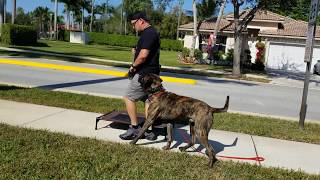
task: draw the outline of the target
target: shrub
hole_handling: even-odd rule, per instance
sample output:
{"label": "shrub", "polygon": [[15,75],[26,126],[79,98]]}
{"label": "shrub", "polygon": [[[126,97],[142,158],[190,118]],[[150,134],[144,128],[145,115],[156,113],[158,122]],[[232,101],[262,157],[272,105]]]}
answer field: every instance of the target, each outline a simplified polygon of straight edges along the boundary
{"label": "shrub", "polygon": [[2,44],[11,45],[33,45],[37,43],[37,33],[36,28],[29,26],[18,25],[12,24],[4,24],[2,28],[1,38],[1,42]]}
{"label": "shrub", "polygon": [[[127,47],[132,47],[136,46],[138,39],[138,38],[139,37],[126,35],[127,36],[122,35],[110,34],[103,33],[89,32],[88,34],[90,38],[90,42],[92,43],[109,45]],[[163,39],[161,39],[161,49],[166,50],[181,51],[183,47],[182,46],[182,42],[177,40]]]}
{"label": "shrub", "polygon": [[233,61],[234,50],[232,47],[230,50],[229,48],[226,54],[227,57],[226,58],[227,61]]}
{"label": "shrub", "polygon": [[190,50],[188,48],[184,47],[182,50],[182,56],[184,57],[188,57],[190,53]]}
{"label": "shrub", "polygon": [[198,49],[195,49],[194,52],[194,57],[198,60],[199,60],[203,59],[202,55],[202,51]]}
{"label": "shrub", "polygon": [[178,51],[182,51],[183,47],[183,42],[178,40],[165,39],[161,39],[161,49],[165,50]]}
{"label": "shrub", "polygon": [[58,40],[62,41],[66,41],[69,42],[70,40],[70,31],[69,31],[62,29],[58,31]]}

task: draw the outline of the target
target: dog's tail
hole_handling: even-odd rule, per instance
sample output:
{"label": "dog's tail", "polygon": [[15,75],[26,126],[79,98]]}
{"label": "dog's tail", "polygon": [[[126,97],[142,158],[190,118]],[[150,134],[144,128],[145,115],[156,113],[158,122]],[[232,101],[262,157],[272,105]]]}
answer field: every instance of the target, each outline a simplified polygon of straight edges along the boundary
{"label": "dog's tail", "polygon": [[227,112],[229,105],[229,96],[227,96],[225,104],[223,108],[213,108],[212,106],[212,113],[216,113]]}

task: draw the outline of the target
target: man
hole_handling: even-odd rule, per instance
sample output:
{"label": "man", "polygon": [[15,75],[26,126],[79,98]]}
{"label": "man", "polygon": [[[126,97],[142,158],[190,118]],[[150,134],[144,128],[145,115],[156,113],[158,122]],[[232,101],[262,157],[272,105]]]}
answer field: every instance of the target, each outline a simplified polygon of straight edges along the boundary
{"label": "man", "polygon": [[[150,24],[144,12],[138,12],[132,16],[131,20],[131,24],[135,31],[139,33],[140,37],[136,47],[133,52],[134,52],[134,61],[129,69],[129,78],[130,80],[124,100],[125,102],[127,111],[131,121],[129,128],[126,133],[120,135],[119,137],[124,140],[131,140],[135,138],[138,133],[140,128],[138,124],[136,105],[137,101],[145,101],[145,112],[147,116],[148,103],[147,100],[147,94],[143,90],[138,81],[139,77],[144,74],[149,73],[153,73],[159,75],[160,71],[159,57],[160,53],[160,38],[158,33]],[[149,134],[148,139],[153,139],[155,138],[154,134]]]}
{"label": "man", "polygon": [[211,32],[208,39],[208,43],[207,46],[208,44],[207,51],[208,55],[208,59],[211,60],[213,59],[213,50],[214,44],[212,44],[214,40],[215,36],[214,38],[214,34],[215,33]]}

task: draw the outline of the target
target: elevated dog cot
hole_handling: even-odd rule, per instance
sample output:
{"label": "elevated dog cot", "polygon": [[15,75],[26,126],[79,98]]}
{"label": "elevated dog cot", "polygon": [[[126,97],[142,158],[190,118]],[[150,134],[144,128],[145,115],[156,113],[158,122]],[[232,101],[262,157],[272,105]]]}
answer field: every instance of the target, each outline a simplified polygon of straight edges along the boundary
{"label": "elevated dog cot", "polygon": [[[95,129],[96,131],[98,127],[98,123],[100,120],[109,121],[110,121],[114,123],[126,125],[130,125],[130,120],[129,116],[126,111],[114,111],[116,110],[109,112],[100,116],[96,118]],[[156,129],[162,129],[164,134],[165,134],[166,137],[167,131],[167,125],[165,122],[161,121],[157,122],[152,127]],[[137,116],[139,125],[141,125],[142,126],[145,120],[144,114],[140,114],[140,112]]]}

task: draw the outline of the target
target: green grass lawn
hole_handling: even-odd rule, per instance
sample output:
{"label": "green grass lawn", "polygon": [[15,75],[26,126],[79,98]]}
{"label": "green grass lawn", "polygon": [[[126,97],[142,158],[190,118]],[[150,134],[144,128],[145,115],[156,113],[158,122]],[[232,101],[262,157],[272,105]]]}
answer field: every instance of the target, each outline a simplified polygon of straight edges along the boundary
{"label": "green grass lawn", "polygon": [[[97,45],[95,44],[85,45],[59,41],[38,40],[39,44],[36,46],[9,46],[11,47],[30,50],[35,50],[45,52],[57,53],[61,54],[79,56],[92,57],[104,59],[120,61],[127,62],[132,62],[133,58],[131,51],[131,48],[125,47],[112,46],[104,45]],[[202,69],[219,70],[224,70],[229,71],[232,69],[229,67],[222,66],[202,65],[191,65],[183,64],[179,63],[178,58],[178,52],[172,51],[166,51],[162,50],[160,54],[160,61],[161,65],[166,66],[181,67],[198,68]]]}
{"label": "green grass lawn", "polygon": [[206,157],[193,156],[185,153],[180,153],[124,144],[101,141],[87,138],[79,138],[59,133],[51,133],[46,131],[26,129],[0,124],[0,179],[129,179],[188,179],[229,180],[234,179],[238,180],[257,179],[291,179],[295,180],[308,179],[319,179],[319,176],[275,168],[267,168],[246,163],[237,163],[229,161],[220,161],[216,163],[212,169],[208,168],[207,163],[208,161]]}
{"label": "green grass lawn", "polygon": [[[298,129],[298,122],[288,121],[279,119],[253,116],[230,113],[222,113],[220,114],[215,114],[213,126],[214,129],[230,131],[275,138],[287,140],[291,140],[316,144],[320,144],[320,124],[310,123],[306,123],[304,132]],[[125,105],[121,99],[116,99],[93,96],[52,91],[35,88],[30,89],[28,88],[20,88],[12,86],[0,85],[0,98],[10,100],[44,105],[81,110],[90,112],[105,113],[114,109],[119,110],[125,110]],[[142,113],[143,111],[143,103],[138,103],[138,111]]]}

